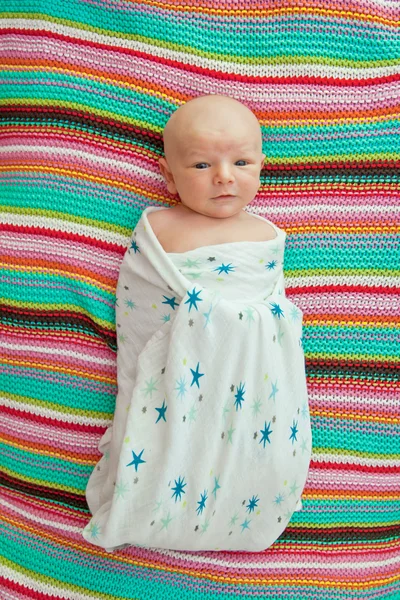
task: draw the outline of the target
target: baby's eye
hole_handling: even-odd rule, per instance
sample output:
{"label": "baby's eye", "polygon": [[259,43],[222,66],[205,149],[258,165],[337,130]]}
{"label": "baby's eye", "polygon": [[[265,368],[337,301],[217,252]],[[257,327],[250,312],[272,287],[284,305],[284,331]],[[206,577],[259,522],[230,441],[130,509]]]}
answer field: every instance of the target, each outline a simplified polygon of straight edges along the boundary
{"label": "baby's eye", "polygon": [[195,166],[196,169],[206,169],[209,165],[206,163],[197,163]]}
{"label": "baby's eye", "polygon": [[235,165],[238,166],[244,166],[248,164],[246,160],[239,160],[235,162]]}

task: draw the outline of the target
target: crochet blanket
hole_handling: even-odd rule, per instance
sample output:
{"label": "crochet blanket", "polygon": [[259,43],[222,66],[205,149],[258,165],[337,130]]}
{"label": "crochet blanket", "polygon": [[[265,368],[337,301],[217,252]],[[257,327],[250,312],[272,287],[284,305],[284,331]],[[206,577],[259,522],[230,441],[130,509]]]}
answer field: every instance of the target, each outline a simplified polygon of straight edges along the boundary
{"label": "crochet blanket", "polygon": [[148,213],[160,209],[148,208],[143,214],[133,234],[130,247],[123,260],[117,290],[116,320],[120,336],[118,355],[118,396],[113,424],[104,436],[101,444],[102,458],[90,478],[86,495],[93,517],[84,532],[85,539],[110,550],[128,544],[184,550],[236,550],[259,551],[267,548],[282,534],[300,501],[310,462],[311,436],[301,339],[301,313],[285,296],[282,271],[285,233],[276,228],[276,238],[265,242],[241,242],[202,247],[183,253],[168,256],[155,237],[147,217]]}
{"label": "crochet blanket", "polygon": [[[139,600],[265,598],[269,600],[397,600],[400,594],[399,355],[398,203],[399,193],[399,6],[389,0],[292,0],[264,2],[145,0],[15,0],[0,4],[0,37],[1,85],[0,206],[2,270],[0,280],[0,597],[6,599]],[[287,297],[303,311],[303,340],[313,441],[310,469],[302,496],[303,510],[296,512],[280,538],[266,552],[191,552],[130,547],[111,554],[81,538],[90,515],[85,498],[86,482],[101,457],[97,445],[112,421],[116,395],[116,352],[115,293],[119,269],[132,232],[146,206],[169,206],[175,201],[166,191],[156,162],[162,154],[161,130],[172,112],[186,100],[204,93],[226,93],[247,104],[261,121],[265,159],[260,191],[249,210],[276,223],[287,235],[284,267]]]}

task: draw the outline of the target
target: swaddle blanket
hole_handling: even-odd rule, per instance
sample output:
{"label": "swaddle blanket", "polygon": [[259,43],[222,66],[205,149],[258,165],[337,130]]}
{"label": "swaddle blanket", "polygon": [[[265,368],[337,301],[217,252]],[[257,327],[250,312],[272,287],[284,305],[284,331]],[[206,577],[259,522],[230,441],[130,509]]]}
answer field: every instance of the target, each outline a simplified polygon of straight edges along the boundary
{"label": "swaddle blanket", "polygon": [[182,550],[240,550],[257,551],[267,548],[279,537],[299,504],[310,461],[311,439],[301,335],[301,312],[285,296],[282,270],[285,233],[277,228],[275,239],[262,242],[238,242],[202,247],[180,254],[167,254],[160,245],[148,222],[149,207],[142,215],[122,263],[117,290],[116,316],[118,339],[118,394],[114,421],[101,440],[100,449],[103,455],[88,483],[87,498],[93,517],[84,531],[84,537],[95,544],[111,549],[130,544]]}

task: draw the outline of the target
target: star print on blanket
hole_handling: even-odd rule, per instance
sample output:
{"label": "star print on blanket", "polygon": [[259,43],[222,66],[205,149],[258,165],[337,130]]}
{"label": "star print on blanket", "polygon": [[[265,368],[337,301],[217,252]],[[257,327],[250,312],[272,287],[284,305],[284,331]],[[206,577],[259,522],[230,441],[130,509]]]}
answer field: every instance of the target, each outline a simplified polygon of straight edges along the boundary
{"label": "star print on blanket", "polygon": [[147,220],[151,208],[145,211],[133,234],[131,244],[122,263],[117,292],[116,318],[118,335],[118,395],[113,424],[101,439],[100,450],[103,455],[88,483],[87,500],[93,516],[83,535],[92,543],[111,550],[129,544],[184,550],[264,550],[277,539],[298,507],[308,471],[311,449],[311,436],[301,339],[301,312],[285,296],[282,271],[285,234],[276,227],[276,238],[263,242],[239,242],[203,247],[181,254],[168,254],[162,249]]}

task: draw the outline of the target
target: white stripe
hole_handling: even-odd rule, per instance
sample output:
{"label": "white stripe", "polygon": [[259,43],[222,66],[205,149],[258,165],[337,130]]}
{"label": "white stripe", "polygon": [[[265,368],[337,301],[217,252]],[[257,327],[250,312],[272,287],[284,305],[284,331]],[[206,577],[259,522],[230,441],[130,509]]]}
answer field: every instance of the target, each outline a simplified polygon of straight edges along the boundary
{"label": "white stripe", "polygon": [[[55,586],[43,581],[42,577],[39,575],[35,578],[27,576],[24,571],[14,570],[7,565],[3,564],[2,567],[2,575],[7,579],[19,585],[25,586],[28,590],[32,590],[39,593],[48,595],[55,598],[59,598],[67,600],[88,600],[88,598],[93,598],[93,600],[99,600],[99,595],[95,592],[93,593],[85,587],[83,593],[81,593],[72,589],[63,589],[63,583],[61,580],[57,580],[57,585]],[[65,564],[60,568],[68,568]]]}
{"label": "white stripe", "polygon": [[123,167],[128,170],[156,181],[163,182],[163,178],[161,174],[144,169],[132,163],[99,156],[96,154],[73,149],[47,146],[31,145],[11,145],[6,147],[0,148],[0,155],[3,154],[25,152],[36,152],[45,155],[64,156],[71,156],[78,157],[82,159],[86,159],[91,162],[119,168]]}
{"label": "white stripe", "polygon": [[0,498],[0,504],[17,513],[31,521],[45,525],[49,526],[49,527],[78,534],[82,533],[82,528],[73,526],[67,525],[63,522],[59,523],[55,520],[48,520],[34,515],[27,511],[21,509]]}
{"label": "white stripe", "polygon": [[291,276],[285,273],[285,281],[288,288],[296,289],[297,287],[310,286],[325,286],[329,285],[336,286],[341,286],[345,285],[349,286],[358,285],[362,285],[368,287],[383,286],[396,287],[399,282],[398,277],[367,275],[358,274],[353,276],[349,275],[317,275]]}
{"label": "white stripe", "polygon": [[112,231],[70,221],[43,216],[15,214],[4,212],[2,214],[2,222],[6,224],[17,226],[47,228],[56,231],[75,234],[86,237],[90,237],[102,241],[126,247],[131,235],[123,235]]}
{"label": "white stripe", "polygon": [[54,410],[47,406],[45,408],[22,402],[17,402],[9,398],[0,396],[0,405],[17,410],[18,412],[22,411],[39,416],[67,423],[80,424],[99,427],[109,427],[112,422],[112,418],[108,419],[90,418],[84,415],[78,414],[65,413]]}
{"label": "white stripe", "polygon": [[78,358],[85,361],[103,365],[116,366],[116,361],[109,359],[86,355],[70,350],[58,349],[38,346],[34,344],[31,345],[27,344],[14,344],[0,341],[0,347],[16,350],[23,350],[47,354]]}
{"label": "white stripe", "polygon": [[163,47],[126,39],[112,35],[105,35],[39,19],[6,18],[1,20],[3,28],[19,28],[29,30],[45,30],[75,38],[108,45],[113,52],[118,48],[124,48],[142,52],[152,56],[157,56],[184,63],[225,72],[242,75],[262,76],[284,76],[288,77],[293,76],[297,77],[304,76],[346,78],[359,80],[397,74],[398,70],[398,65],[363,69],[350,67],[340,67],[321,64],[317,65],[313,64],[253,65],[210,59],[185,52],[176,51]]}
{"label": "white stripe", "polygon": [[336,464],[345,465],[371,466],[376,467],[382,466],[387,467],[400,466],[400,461],[396,461],[395,459],[375,458],[369,457],[363,457],[347,454],[338,454],[322,453],[318,454],[313,451],[312,460],[319,463],[326,462],[332,462]]}

